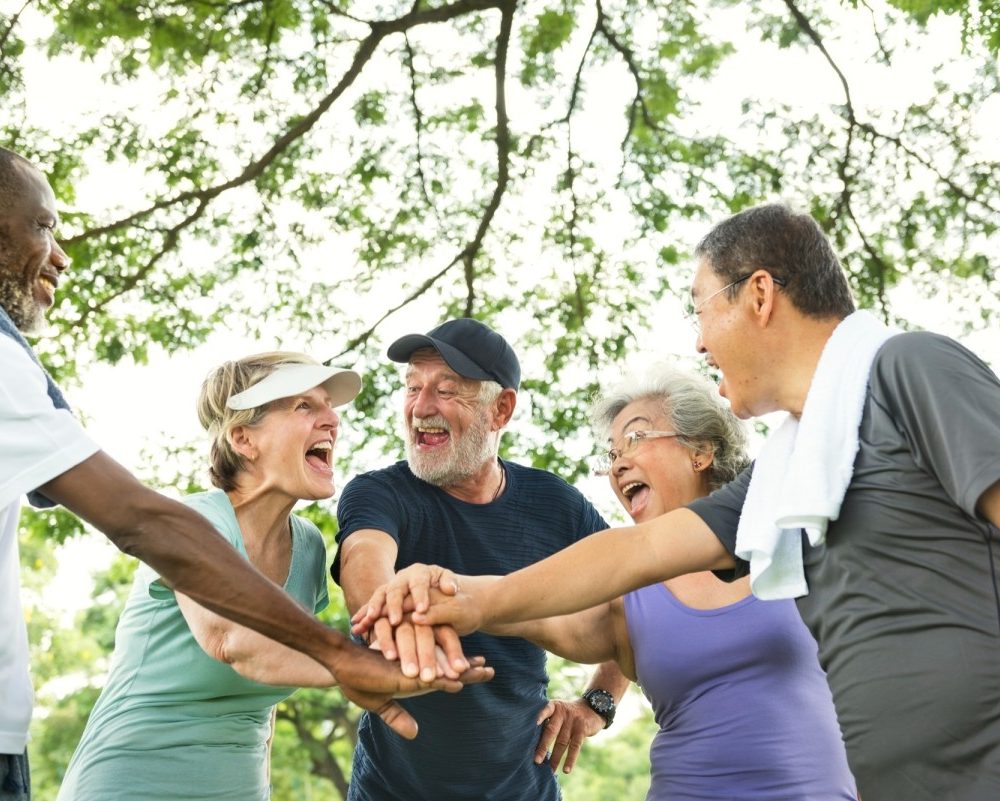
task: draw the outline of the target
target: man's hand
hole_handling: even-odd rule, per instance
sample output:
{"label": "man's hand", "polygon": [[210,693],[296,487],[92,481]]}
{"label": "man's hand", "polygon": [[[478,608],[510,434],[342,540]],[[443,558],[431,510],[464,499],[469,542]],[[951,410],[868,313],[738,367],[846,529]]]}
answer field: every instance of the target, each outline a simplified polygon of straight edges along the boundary
{"label": "man's hand", "polygon": [[435,690],[458,692],[465,684],[478,683],[491,680],[494,674],[493,669],[482,665],[482,660],[474,660],[473,665],[456,679],[438,678],[426,683],[403,675],[397,663],[388,661],[375,651],[350,643],[344,643],[338,651],[332,671],[346,697],[358,706],[375,713],[398,734],[411,740],[417,735],[417,723],[393,698]]}
{"label": "man's hand", "polygon": [[456,679],[463,672],[469,669],[469,660],[465,657],[459,637],[451,626],[433,626],[417,625],[407,618],[391,631],[391,638],[387,646],[381,638],[383,655],[388,659],[398,658],[403,674],[409,677],[418,677],[425,682],[441,677]]}
{"label": "man's hand", "polygon": [[534,759],[535,764],[542,764],[549,753],[549,767],[555,773],[564,757],[563,772],[569,774],[575,765],[585,738],[593,736],[605,727],[605,721],[580,698],[573,701],[550,700],[540,713],[536,722],[542,728]]}

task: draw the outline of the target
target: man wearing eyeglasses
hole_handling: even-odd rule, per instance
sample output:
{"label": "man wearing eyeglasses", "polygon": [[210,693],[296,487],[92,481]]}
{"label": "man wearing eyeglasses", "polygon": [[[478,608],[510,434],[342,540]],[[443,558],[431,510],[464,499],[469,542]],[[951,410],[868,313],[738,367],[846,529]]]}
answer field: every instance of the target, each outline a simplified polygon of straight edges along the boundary
{"label": "man wearing eyeglasses", "polygon": [[[576,611],[653,582],[704,569],[749,571],[754,593],[765,598],[796,597],[800,613],[817,640],[821,665],[827,673],[851,765],[864,801],[994,801],[1000,797],[1000,575],[1000,380],[981,360],[954,341],[928,332],[895,333],[864,312],[856,312],[841,264],[815,220],[781,205],[766,205],[744,211],[717,225],[697,247],[698,268],[692,286],[692,311],[698,327],[697,348],[721,374],[720,390],[741,419],[784,410],[789,417],[772,432],[754,466],[726,487],[679,510],[634,527],[597,534],[539,564],[508,576],[485,589],[443,598],[416,619],[428,623],[450,622],[461,630]],[[427,581],[450,589],[447,573],[430,570]],[[427,591],[419,590],[412,598],[423,609]],[[610,569],[602,555],[616,556]]]}
{"label": "man wearing eyeglasses", "polygon": [[[403,409],[407,461],[354,477],[338,501],[339,550],[331,570],[353,614],[365,604],[374,590],[412,562],[435,562],[465,573],[502,575],[543,558],[607,525],[589,501],[556,475],[498,458],[500,439],[515,410],[520,379],[519,359],[503,336],[477,320],[463,318],[446,321],[427,333],[404,336],[388,347],[388,358],[405,365]],[[497,675],[488,692],[469,693],[458,703],[439,704],[426,697],[401,702],[421,720],[421,737],[402,748],[380,720],[367,714],[360,723],[348,798],[352,801],[405,801],[496,798],[506,801],[556,801],[560,794],[554,773],[564,755],[563,771],[570,772],[584,738],[608,726],[629,682],[612,661],[598,669],[585,696],[572,702],[546,702],[545,652],[525,639],[477,634],[462,643],[466,653],[485,656]],[[434,642],[441,644],[448,665],[458,671],[465,667],[462,651],[448,627],[393,627],[384,619],[375,627],[373,640],[387,658],[399,659],[406,675],[435,676]]]}

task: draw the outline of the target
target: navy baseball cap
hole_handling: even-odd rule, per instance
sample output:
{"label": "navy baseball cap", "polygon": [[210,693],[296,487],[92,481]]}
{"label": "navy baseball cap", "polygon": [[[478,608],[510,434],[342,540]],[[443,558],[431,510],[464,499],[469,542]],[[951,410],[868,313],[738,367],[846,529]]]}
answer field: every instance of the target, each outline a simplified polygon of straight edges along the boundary
{"label": "navy baseball cap", "polygon": [[519,389],[520,367],[516,354],[503,337],[479,321],[469,318],[459,318],[444,322],[426,334],[409,334],[398,339],[388,348],[387,355],[392,361],[406,363],[417,349],[430,347],[437,351],[448,365],[461,376],[477,380],[494,380],[504,388]]}

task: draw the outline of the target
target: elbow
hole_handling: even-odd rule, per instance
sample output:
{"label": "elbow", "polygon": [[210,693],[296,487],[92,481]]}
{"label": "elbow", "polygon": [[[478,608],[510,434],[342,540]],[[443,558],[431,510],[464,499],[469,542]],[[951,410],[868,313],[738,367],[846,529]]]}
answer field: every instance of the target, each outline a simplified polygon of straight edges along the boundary
{"label": "elbow", "polygon": [[239,672],[239,666],[242,661],[242,657],[237,639],[230,630],[224,629],[214,632],[204,650],[214,659],[235,669]]}

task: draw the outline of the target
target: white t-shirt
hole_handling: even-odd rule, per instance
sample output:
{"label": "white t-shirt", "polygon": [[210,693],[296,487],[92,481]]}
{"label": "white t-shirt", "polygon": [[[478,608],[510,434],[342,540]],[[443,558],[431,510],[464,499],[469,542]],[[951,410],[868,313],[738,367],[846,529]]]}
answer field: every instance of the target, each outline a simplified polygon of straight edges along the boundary
{"label": "white t-shirt", "polygon": [[21,496],[65,472],[95,453],[98,448],[68,411],[56,409],[48,396],[44,374],[19,344],[6,335],[0,335],[0,754],[20,754],[25,750],[32,707],[32,690],[28,669],[27,635],[20,598],[19,559],[17,532]]}

